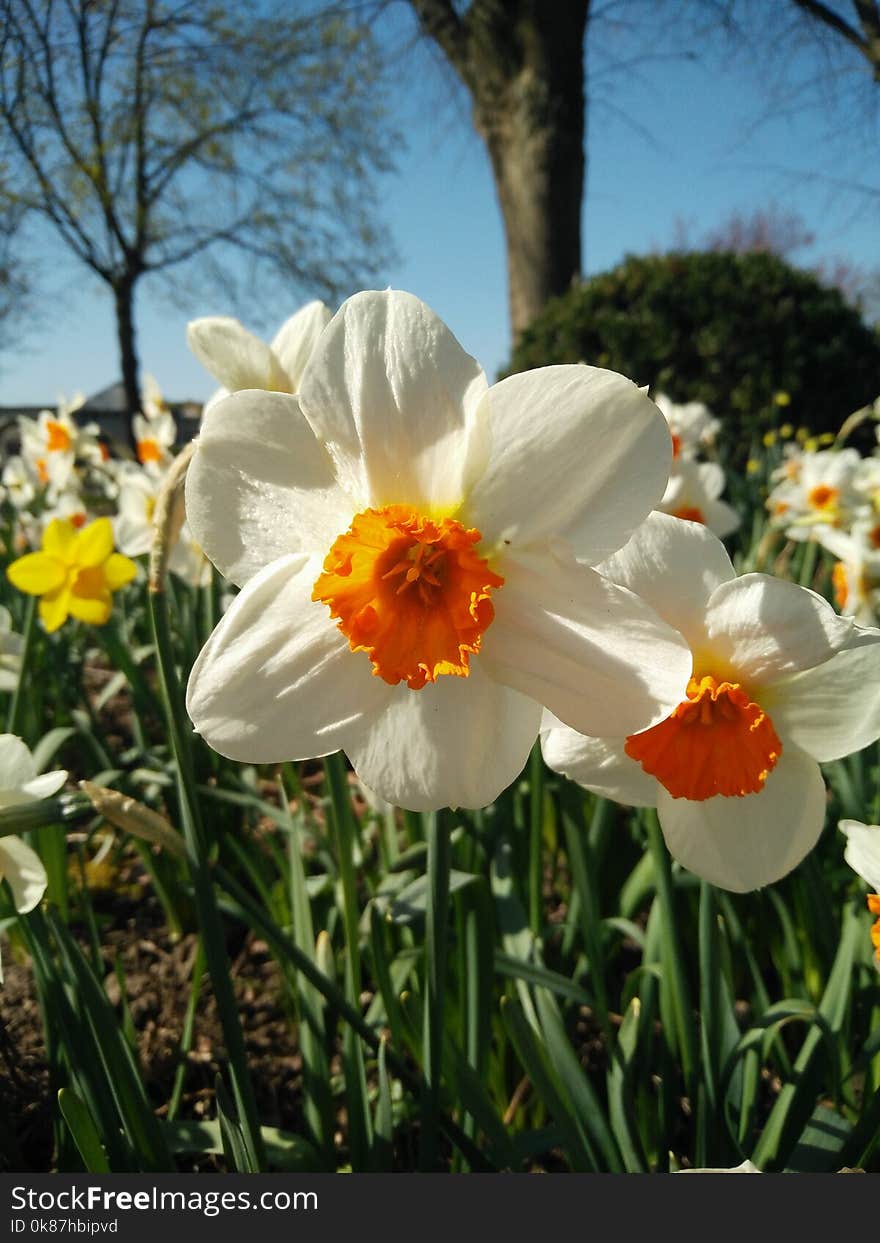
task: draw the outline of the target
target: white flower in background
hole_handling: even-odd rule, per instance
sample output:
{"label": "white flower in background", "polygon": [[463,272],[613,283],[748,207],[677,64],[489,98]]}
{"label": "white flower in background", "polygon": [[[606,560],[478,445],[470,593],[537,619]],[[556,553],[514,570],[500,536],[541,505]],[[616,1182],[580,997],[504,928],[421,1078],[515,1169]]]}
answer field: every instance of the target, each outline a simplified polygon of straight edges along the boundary
{"label": "white flower in background", "polygon": [[659,393],[654,397],[655,403],[666,418],[673,441],[673,460],[695,457],[702,450],[712,445],[721,426],[720,420],[714,417],[708,407],[699,402],[675,403],[665,394]]}
{"label": "white flower in background", "polygon": [[[118,512],[113,521],[115,541],[120,551],[130,558],[149,553],[153,541],[155,508],[163,477],[129,463],[119,474]],[[193,538],[189,525],[184,522],[169,561],[169,569],[192,586],[204,586],[210,579],[210,564]]]}
{"label": "white flower in background", "polygon": [[174,417],[170,412],[155,414],[151,419],[138,414],[133,415],[132,426],[138,460],[144,468],[159,474],[165,471],[172,461],[171,449],[176,441],[177,429]]}
{"label": "white flower in background", "polygon": [[848,837],[845,852],[846,862],[865,882],[873,892],[867,896],[868,910],[877,918],[871,930],[871,938],[877,960],[880,962],[880,825],[869,825],[853,820],[841,820],[838,827]]}
{"label": "white flower in background", "polygon": [[773,525],[784,528],[787,538],[801,542],[818,533],[817,527],[847,527],[863,501],[855,487],[856,475],[862,460],[856,449],[824,450],[792,456],[773,474],[779,481],[768,497],[767,504]]}
{"label": "white flower in background", "polygon": [[0,690],[10,692],[14,691],[18,683],[20,671],[24,640],[22,636],[12,630],[12,616],[6,607],[0,606]]}
{"label": "white flower in background", "polygon": [[165,400],[157,381],[151,374],[145,373],[143,377],[142,388],[142,414],[148,421],[161,420],[164,416],[172,414],[170,408]]}
{"label": "white flower in background", "polygon": [[676,1173],[687,1174],[760,1174],[762,1171],[749,1159],[743,1161],[740,1165],[733,1167],[712,1167],[677,1170]]}
{"label": "white flower in background", "polygon": [[671,457],[668,429],[653,403],[622,375],[581,365],[557,366],[514,375],[489,388],[483,372],[434,313],[411,294],[389,291],[360,293],[346,302],[320,337],[301,378],[299,396],[253,391],[232,395],[208,410],[186,481],[187,513],[194,535],[220,573],[243,587],[200,655],[190,676],[187,704],[196,729],[219,753],[249,763],[322,756],[344,748],[360,778],[388,802],[417,810],[490,803],[520,772],[538,732],[543,705],[582,730],[597,733],[613,720],[624,733],[664,718],[683,694],[691,664],[682,640],[640,600],[587,568],[620,547],[662,494]]}
{"label": "white flower in background", "polygon": [[20,416],[21,456],[26,467],[37,484],[58,492],[63,491],[70,481],[74,471],[78,430],[70,415],[65,412],[55,413],[45,410],[40,412],[36,419]]}
{"label": "white flower in background", "polygon": [[820,543],[837,558],[832,571],[832,588],[835,602],[842,614],[852,617],[859,624],[869,626],[875,624],[880,617],[880,516],[869,520],[857,520],[849,533],[831,528],[821,528],[816,535]]}
{"label": "white flower in background", "polygon": [[87,509],[83,498],[77,490],[67,490],[57,496],[53,505],[40,514],[40,523],[43,530],[55,518],[70,521],[76,529],[81,529],[88,521]]}
{"label": "white flower in background", "polygon": [[730,505],[719,499],[725,487],[725,475],[721,466],[713,462],[698,462],[688,459],[680,459],[674,463],[666,490],[658,509],[675,517],[703,524],[719,537],[724,537],[737,530],[740,524],[740,516]]}
{"label": "white flower in background", "polygon": [[20,510],[28,508],[36,496],[36,490],[32,474],[27,468],[21,456],[12,456],[3,467],[2,483],[6,496],[14,507]]}
{"label": "white flower in background", "polygon": [[[21,739],[11,734],[0,734],[0,809],[18,806],[50,797],[61,789],[67,778],[67,772],[59,770],[37,776],[34,760],[28,748]],[[47,884],[47,876],[41,860],[34,850],[15,835],[0,836],[0,878],[8,882],[12,890],[16,911],[26,913],[35,908],[41,900]]]}
{"label": "white flower in background", "polygon": [[330,321],[332,313],[324,303],[314,300],[285,321],[269,346],[245,328],[236,319],[228,317],[204,317],[191,322],[186,330],[189,347],[201,363],[223,386],[206,402],[204,414],[219,400],[230,393],[247,389],[261,389],[275,392],[298,393],[302,374],[321,333]]}
{"label": "white flower in background", "polygon": [[622,550],[598,567],[602,573],[637,593],[685,637],[693,653],[693,674],[686,697],[662,724],[629,737],[586,738],[546,720],[543,750],[549,766],[605,797],[636,806],[655,806],[670,854],[697,875],[727,890],[746,891],[771,883],[792,870],[816,843],[825,821],[826,795],[819,765],[859,750],[880,736],[880,630],[859,630],[810,590],[759,573],[736,577],[724,547],[706,528],[653,513]]}
{"label": "white flower in background", "polygon": [[854,473],[853,480],[853,488],[863,502],[865,507],[880,515],[880,453],[875,452],[873,456],[862,458]]}

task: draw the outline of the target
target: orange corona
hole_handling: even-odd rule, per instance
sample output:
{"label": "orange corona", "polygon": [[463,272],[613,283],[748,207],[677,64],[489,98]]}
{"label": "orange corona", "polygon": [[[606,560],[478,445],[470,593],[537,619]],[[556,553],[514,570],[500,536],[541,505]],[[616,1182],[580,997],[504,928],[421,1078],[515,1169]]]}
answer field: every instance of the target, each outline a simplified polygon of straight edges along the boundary
{"label": "orange corona", "polygon": [[468,676],[470,655],[479,651],[483,634],[495,616],[490,593],[505,582],[476,550],[482,535],[451,518],[432,519],[400,504],[357,513],[348,531],[337,538],[324,562],[323,571],[314,584],[312,599],[326,604],[353,651],[367,652],[375,674],[391,684],[403,682],[416,691],[441,675]]}
{"label": "orange corona", "polygon": [[46,426],[47,432],[47,448],[49,452],[68,452],[71,447],[71,437],[66,427],[59,422],[52,420],[47,420]]}
{"label": "orange corona", "polygon": [[647,773],[656,777],[673,797],[700,801],[720,795],[730,797],[759,792],[779,758],[783,747],[768,715],[750,699],[740,685],[707,675],[689,681],[686,699],[661,723],[626,740],[625,753],[639,762]]}
{"label": "orange corona", "polygon": [[827,484],[820,484],[810,490],[807,497],[808,502],[812,508],[821,511],[830,511],[835,509],[839,496],[839,490]]}
{"label": "orange corona", "polygon": [[159,462],[162,456],[162,452],[157,440],[150,438],[141,440],[137,442],[137,456],[142,465],[146,465],[153,462]]}
{"label": "orange corona", "polygon": [[867,897],[867,905],[870,912],[878,917],[872,927],[871,932],[871,938],[877,959],[880,960],[880,895],[870,893]]}

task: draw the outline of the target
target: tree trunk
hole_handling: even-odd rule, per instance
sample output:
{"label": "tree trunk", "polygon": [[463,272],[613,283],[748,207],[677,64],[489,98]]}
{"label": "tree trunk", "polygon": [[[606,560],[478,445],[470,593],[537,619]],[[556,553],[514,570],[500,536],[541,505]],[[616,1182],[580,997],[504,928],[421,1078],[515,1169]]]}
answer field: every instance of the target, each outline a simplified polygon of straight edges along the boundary
{"label": "tree trunk", "polygon": [[411,0],[424,32],[438,44],[472,96],[474,125],[488,149],[506,236],[511,326],[515,340],[551,297],[564,293],[581,273],[581,218],[585,171],[585,92],[584,43],[591,0],[474,0],[463,15],[447,0]]}
{"label": "tree trunk", "polygon": [[114,302],[122,381],[125,393],[127,410],[130,416],[141,410],[141,397],[139,385],[139,366],[136,350],[136,337],[133,314],[134,304],[135,278],[130,276],[124,276],[113,285]]}

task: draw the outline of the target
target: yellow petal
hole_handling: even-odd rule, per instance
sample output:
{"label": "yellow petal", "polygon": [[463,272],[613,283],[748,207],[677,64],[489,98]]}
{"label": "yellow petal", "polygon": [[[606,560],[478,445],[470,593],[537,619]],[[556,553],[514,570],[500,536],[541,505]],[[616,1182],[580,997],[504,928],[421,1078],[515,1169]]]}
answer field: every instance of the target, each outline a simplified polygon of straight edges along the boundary
{"label": "yellow petal", "polygon": [[113,531],[110,519],[103,516],[77,532],[75,554],[75,564],[84,567],[95,567],[101,565],[113,553]]}
{"label": "yellow petal", "polygon": [[66,577],[66,568],[62,561],[44,552],[36,552],[24,556],[11,563],[7,569],[7,576],[10,582],[21,591],[33,595],[42,595],[48,592],[57,591],[64,584]]}
{"label": "yellow petal", "polygon": [[115,591],[133,580],[138,572],[136,563],[124,555],[114,552],[107,560],[103,567],[106,584],[110,591]]}
{"label": "yellow petal", "polygon": [[77,537],[77,532],[72,522],[68,520],[55,518],[48,524],[43,534],[42,546],[43,552],[68,565],[72,564]]}
{"label": "yellow petal", "polygon": [[77,619],[90,624],[99,625],[105,624],[111,615],[112,607],[111,594],[107,591],[99,595],[82,596],[75,593],[71,593],[68,604],[70,614]]}
{"label": "yellow petal", "polygon": [[60,628],[67,619],[70,609],[71,592],[66,587],[44,595],[39,604],[39,612],[45,628],[47,632],[53,632]]}

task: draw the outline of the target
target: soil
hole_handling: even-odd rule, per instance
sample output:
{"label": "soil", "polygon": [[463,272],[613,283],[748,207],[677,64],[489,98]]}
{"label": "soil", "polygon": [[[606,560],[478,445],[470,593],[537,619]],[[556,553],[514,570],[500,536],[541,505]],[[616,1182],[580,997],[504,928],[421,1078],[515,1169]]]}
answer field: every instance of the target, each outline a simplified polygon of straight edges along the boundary
{"label": "soil", "polygon": [[[128,1005],[136,1035],[137,1051],[147,1089],[161,1117],[172,1093],[197,941],[192,933],[174,941],[169,938],[159,904],[147,893],[137,902],[113,896],[113,925],[101,933],[106,992],[122,1017],[123,1009],[114,962],[124,968]],[[42,1172],[52,1168],[52,1117],[56,1109],[51,1097],[42,1019],[29,963],[15,961],[7,948],[4,964],[4,983],[0,993],[0,1168]],[[296,1132],[300,1125],[299,1094],[301,1067],[294,1028],[282,1007],[279,971],[263,943],[251,935],[238,946],[230,946],[233,979],[262,1123]],[[213,1084],[218,1073],[225,1072],[223,1042],[209,979],[205,976],[197,1011],[193,1044],[189,1054],[180,1117],[201,1119],[215,1117]]]}

